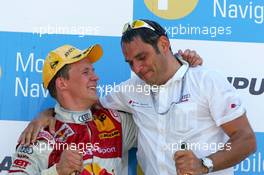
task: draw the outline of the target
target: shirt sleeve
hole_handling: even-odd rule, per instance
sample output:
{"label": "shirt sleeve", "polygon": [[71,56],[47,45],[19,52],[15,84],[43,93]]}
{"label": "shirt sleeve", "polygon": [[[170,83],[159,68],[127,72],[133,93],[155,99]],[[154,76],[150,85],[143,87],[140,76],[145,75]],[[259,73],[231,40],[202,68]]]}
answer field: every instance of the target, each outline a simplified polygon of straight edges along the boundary
{"label": "shirt sleeve", "polygon": [[223,75],[214,71],[207,71],[202,78],[202,86],[201,88],[206,97],[208,101],[210,112],[217,126],[219,126],[223,124],[233,120],[243,115],[246,111],[239,96],[237,91],[236,90],[227,80]]}
{"label": "shirt sleeve", "polygon": [[126,152],[133,147],[136,147],[137,143],[137,127],[134,122],[132,115],[129,113],[119,111],[120,119],[121,119],[122,133],[122,138],[123,144],[122,142],[123,150],[122,148],[124,154]]}
{"label": "shirt sleeve", "polygon": [[12,163],[11,167],[9,171],[9,174],[19,175],[21,174],[25,175],[26,174],[35,175],[39,174],[44,175],[57,175],[56,166],[56,165],[51,166],[53,167],[48,168],[48,159],[50,154],[52,150],[52,146],[47,142],[42,140],[38,140],[33,144],[29,146],[25,146],[21,145],[18,146],[15,153],[12,157]]}
{"label": "shirt sleeve", "polygon": [[127,112],[132,113],[132,111],[130,107],[128,106],[129,98],[128,96],[129,92],[126,92],[126,88],[127,90],[129,86],[133,86],[130,82],[130,80],[128,80],[120,84],[115,87],[112,92],[101,98],[100,97],[100,102],[103,106],[103,107],[112,109],[117,110],[119,110]]}

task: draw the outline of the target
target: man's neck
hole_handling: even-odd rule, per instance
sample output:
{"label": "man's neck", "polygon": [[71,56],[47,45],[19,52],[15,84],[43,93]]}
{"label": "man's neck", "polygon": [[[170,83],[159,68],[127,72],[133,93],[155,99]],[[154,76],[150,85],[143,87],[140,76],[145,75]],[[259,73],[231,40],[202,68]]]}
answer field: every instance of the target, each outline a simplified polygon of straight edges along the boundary
{"label": "man's neck", "polygon": [[91,105],[82,105],[84,106],[78,105],[74,105],[76,106],[64,104],[61,103],[61,106],[65,109],[66,109],[70,111],[76,111],[81,112],[79,111],[84,111],[91,108]]}

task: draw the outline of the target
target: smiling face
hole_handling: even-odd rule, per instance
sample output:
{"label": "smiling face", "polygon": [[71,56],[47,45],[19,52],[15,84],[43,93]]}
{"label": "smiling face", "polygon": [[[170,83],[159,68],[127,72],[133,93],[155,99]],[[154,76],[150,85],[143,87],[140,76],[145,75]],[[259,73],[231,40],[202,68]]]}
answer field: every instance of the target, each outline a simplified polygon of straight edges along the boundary
{"label": "smiling face", "polygon": [[160,85],[164,83],[165,83],[166,79],[165,75],[166,75],[168,68],[168,64],[165,51],[167,51],[167,49],[163,50],[165,49],[162,47],[163,38],[159,40],[157,46],[158,47],[158,51],[153,48],[153,46],[142,41],[142,39],[138,36],[136,36],[131,42],[123,43],[122,44],[122,50],[126,60],[130,66],[133,72],[134,72],[144,81],[148,84],[153,85]]}
{"label": "smiling face", "polygon": [[93,65],[90,63],[88,58],[87,58],[80,61],[70,64],[69,74],[69,78],[67,79],[63,79],[63,86],[61,86],[61,90],[64,91],[64,94],[67,94],[67,100],[73,101],[75,104],[73,105],[85,106],[89,106],[95,103],[98,99],[96,90],[97,82],[98,78],[94,71]]}

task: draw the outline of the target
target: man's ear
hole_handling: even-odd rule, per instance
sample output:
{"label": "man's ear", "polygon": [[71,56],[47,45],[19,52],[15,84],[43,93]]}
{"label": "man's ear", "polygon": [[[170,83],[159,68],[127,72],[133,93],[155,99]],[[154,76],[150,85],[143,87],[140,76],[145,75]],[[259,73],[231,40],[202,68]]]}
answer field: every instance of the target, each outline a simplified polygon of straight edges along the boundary
{"label": "man's ear", "polygon": [[61,90],[63,90],[67,88],[67,83],[66,79],[62,77],[58,77],[56,80],[56,87]]}
{"label": "man's ear", "polygon": [[166,52],[170,51],[170,42],[168,38],[164,36],[160,36],[159,40],[158,41],[158,46],[160,50],[161,51],[165,53],[168,53]]}

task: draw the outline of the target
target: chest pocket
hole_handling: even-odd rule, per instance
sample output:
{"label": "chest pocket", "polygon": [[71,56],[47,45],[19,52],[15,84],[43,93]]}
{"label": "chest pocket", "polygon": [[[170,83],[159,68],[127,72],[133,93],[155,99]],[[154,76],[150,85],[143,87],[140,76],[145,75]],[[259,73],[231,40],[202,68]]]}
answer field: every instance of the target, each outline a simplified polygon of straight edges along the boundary
{"label": "chest pocket", "polygon": [[182,103],[181,103],[173,105],[172,109],[170,110],[167,122],[167,126],[170,126],[166,129],[170,130],[166,132],[168,132],[173,133],[171,134],[176,135],[179,137],[186,137],[197,129],[197,117],[196,119],[197,113],[197,104],[192,102],[184,102]]}

